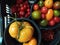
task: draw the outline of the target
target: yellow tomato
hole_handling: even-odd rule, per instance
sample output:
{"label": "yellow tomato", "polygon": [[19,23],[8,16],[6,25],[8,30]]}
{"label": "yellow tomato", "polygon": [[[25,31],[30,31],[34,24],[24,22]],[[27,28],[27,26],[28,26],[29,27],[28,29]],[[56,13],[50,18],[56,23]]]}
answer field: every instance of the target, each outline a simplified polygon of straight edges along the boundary
{"label": "yellow tomato", "polygon": [[20,33],[20,38],[17,40],[20,42],[25,42],[29,41],[32,37],[33,36],[33,32],[32,28],[28,27],[27,27],[23,29],[22,29]]}
{"label": "yellow tomato", "polygon": [[45,0],[45,4],[44,2],[45,6],[45,7],[50,8],[52,8],[53,4],[53,0]]}
{"label": "yellow tomato", "polygon": [[53,10],[51,9],[49,9],[46,15],[46,20],[48,20],[48,21],[52,19],[53,17]]}
{"label": "yellow tomato", "polygon": [[9,33],[11,37],[16,38],[17,38],[19,26],[20,26],[20,22],[14,22],[10,25],[9,29]]}
{"label": "yellow tomato", "polygon": [[33,38],[27,43],[23,43],[23,45],[37,45],[37,40],[34,38]]}

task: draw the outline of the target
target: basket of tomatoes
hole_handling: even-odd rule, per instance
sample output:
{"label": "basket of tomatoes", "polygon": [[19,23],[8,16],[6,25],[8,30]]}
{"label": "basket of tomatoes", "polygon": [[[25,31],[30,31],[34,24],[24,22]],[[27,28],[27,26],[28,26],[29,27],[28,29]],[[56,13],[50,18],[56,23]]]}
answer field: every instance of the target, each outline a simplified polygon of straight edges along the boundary
{"label": "basket of tomatoes", "polygon": [[60,24],[60,1],[59,0],[55,1],[57,0],[39,0],[37,1],[36,1],[32,8],[32,15],[31,16],[34,21],[39,25],[40,29],[44,29],[51,28],[53,29],[59,26]]}

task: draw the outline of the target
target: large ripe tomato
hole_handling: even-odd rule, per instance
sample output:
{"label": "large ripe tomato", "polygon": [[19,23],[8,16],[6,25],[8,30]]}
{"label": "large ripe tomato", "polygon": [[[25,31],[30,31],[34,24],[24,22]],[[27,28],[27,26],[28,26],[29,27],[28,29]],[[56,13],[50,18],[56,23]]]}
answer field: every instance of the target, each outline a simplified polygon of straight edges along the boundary
{"label": "large ripe tomato", "polygon": [[40,9],[39,8],[39,5],[38,4],[34,4],[34,5],[33,9],[36,10]]}
{"label": "large ripe tomato", "polygon": [[23,43],[23,45],[37,45],[37,40],[34,38],[33,38],[27,43]]}
{"label": "large ripe tomato", "polygon": [[49,9],[46,15],[46,20],[48,20],[48,21],[52,19],[53,17],[53,10],[51,9]]}
{"label": "large ripe tomato", "polygon": [[50,8],[52,8],[53,4],[53,0],[45,0],[45,4],[44,2],[45,6],[45,7]]}
{"label": "large ripe tomato", "polygon": [[[22,27],[19,31],[20,26],[21,28],[21,23],[19,22],[15,22],[11,24],[9,28],[9,32],[10,36],[16,39],[17,39],[17,41],[21,42],[25,42],[29,41],[32,37],[33,35],[34,29],[29,22],[22,22],[23,28]],[[17,26],[17,24],[18,24],[18,25]]]}
{"label": "large ripe tomato", "polygon": [[[19,26],[20,26],[20,22],[14,22],[10,25],[9,29],[9,33],[11,37],[16,38],[17,38]],[[18,27],[17,25],[18,23]]]}
{"label": "large ripe tomato", "polygon": [[30,23],[26,22],[23,22],[24,27],[25,26],[20,32],[20,36],[18,40],[20,42],[26,42],[30,40],[32,38],[34,30],[32,26],[31,27]]}

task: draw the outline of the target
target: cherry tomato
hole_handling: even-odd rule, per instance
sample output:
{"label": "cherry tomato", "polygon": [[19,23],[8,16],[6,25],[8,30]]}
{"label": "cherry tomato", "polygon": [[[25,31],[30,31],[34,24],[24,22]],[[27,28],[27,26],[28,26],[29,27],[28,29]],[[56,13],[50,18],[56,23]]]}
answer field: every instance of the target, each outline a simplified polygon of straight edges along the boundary
{"label": "cherry tomato", "polygon": [[48,21],[52,19],[53,17],[53,10],[51,9],[50,8],[46,14],[46,20],[48,20]]}
{"label": "cherry tomato", "polygon": [[30,12],[30,8],[29,9],[28,7],[27,12]]}
{"label": "cherry tomato", "polygon": [[24,11],[24,7],[23,6],[19,9],[22,11]]}
{"label": "cherry tomato", "polygon": [[41,10],[42,13],[47,13],[48,9],[46,7],[42,7]]}
{"label": "cherry tomato", "polygon": [[33,9],[36,10],[40,9],[39,8],[39,5],[38,4],[34,4],[34,5]]}
{"label": "cherry tomato", "polygon": [[27,5],[25,4],[23,6],[25,10],[27,7]]}
{"label": "cherry tomato", "polygon": [[21,11],[19,12],[20,16],[24,16],[25,12],[23,11]]}
{"label": "cherry tomato", "polygon": [[41,14],[41,18],[44,19],[45,19],[46,15],[45,14]]}
{"label": "cherry tomato", "polygon": [[54,9],[60,9],[60,2],[58,1],[56,1],[53,6]]}
{"label": "cherry tomato", "polygon": [[56,25],[55,24],[55,23],[54,19],[53,19],[49,21],[49,25],[52,26]]}
{"label": "cherry tomato", "polygon": [[58,23],[59,21],[59,17],[54,17],[55,22]]}
{"label": "cherry tomato", "polygon": [[53,0],[45,0],[45,7],[50,8],[52,8],[53,4]]}

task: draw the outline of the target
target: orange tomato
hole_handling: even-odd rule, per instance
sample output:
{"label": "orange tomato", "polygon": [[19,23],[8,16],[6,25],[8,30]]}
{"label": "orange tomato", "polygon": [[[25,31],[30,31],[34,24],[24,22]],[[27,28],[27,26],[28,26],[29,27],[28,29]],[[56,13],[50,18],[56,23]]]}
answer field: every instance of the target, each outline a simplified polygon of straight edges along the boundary
{"label": "orange tomato", "polygon": [[45,7],[50,8],[53,6],[53,0],[45,0],[45,4],[44,2],[45,6]]}
{"label": "orange tomato", "polygon": [[53,17],[53,10],[51,9],[49,9],[46,15],[46,20],[48,20],[48,21],[52,19]]}
{"label": "orange tomato", "polygon": [[34,38],[33,38],[27,43],[23,43],[23,45],[37,45],[37,40]]}

